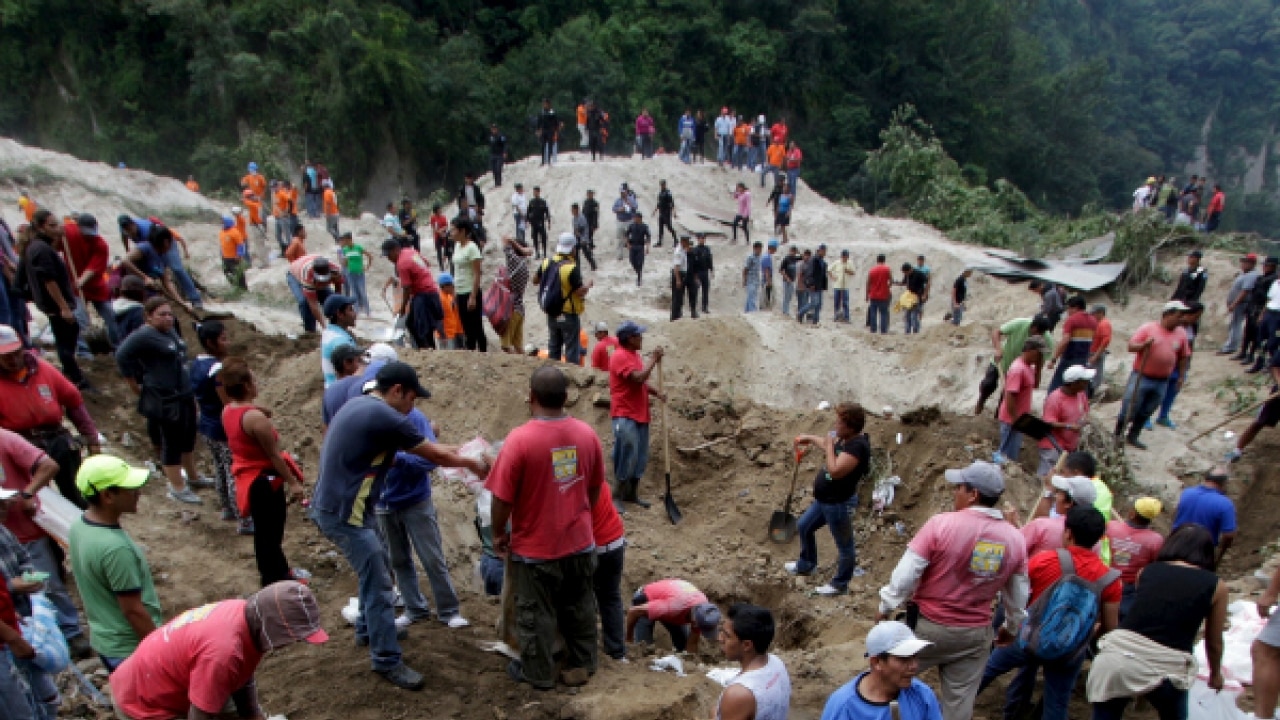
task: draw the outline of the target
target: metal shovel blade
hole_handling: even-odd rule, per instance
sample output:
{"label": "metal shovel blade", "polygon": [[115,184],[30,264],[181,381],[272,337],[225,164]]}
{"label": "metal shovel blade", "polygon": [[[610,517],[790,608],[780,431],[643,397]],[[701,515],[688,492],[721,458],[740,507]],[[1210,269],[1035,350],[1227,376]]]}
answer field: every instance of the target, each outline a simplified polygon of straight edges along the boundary
{"label": "metal shovel blade", "polygon": [[797,531],[797,519],[789,511],[789,502],[786,509],[773,511],[769,525],[769,539],[775,543],[782,544],[789,542],[795,535]]}
{"label": "metal shovel blade", "polygon": [[671,492],[670,475],[668,472],[665,479],[666,483],[666,492],[664,498],[664,504],[669,520],[673,525],[677,525],[682,521],[683,517],[681,512],[677,505]]}

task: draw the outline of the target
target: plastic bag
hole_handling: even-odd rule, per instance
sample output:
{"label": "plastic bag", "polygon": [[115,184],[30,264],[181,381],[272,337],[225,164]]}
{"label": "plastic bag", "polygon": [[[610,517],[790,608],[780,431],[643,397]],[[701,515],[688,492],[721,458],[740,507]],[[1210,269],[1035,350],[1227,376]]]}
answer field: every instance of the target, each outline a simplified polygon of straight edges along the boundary
{"label": "plastic bag", "polygon": [[650,670],[660,672],[670,671],[674,672],[677,677],[685,677],[682,660],[675,655],[670,655],[655,659],[650,664]]}
{"label": "plastic bag", "polygon": [[1220,692],[1209,688],[1205,682],[1197,679],[1189,691],[1188,704],[1189,708],[1188,720],[1247,720],[1251,717],[1239,709],[1237,705],[1237,694],[1226,690]]}
{"label": "plastic bag", "polygon": [[895,475],[881,479],[876,485],[872,494],[872,502],[873,510],[877,512],[883,512],[883,510],[891,505],[895,496],[895,487],[901,484],[901,478]]}
{"label": "plastic bag", "polygon": [[[1251,685],[1253,672],[1252,668],[1251,647],[1254,640],[1268,622],[1258,614],[1255,602],[1237,600],[1228,605],[1228,628],[1223,634],[1222,674],[1229,684]],[[1207,658],[1204,641],[1200,640],[1192,651],[1200,668],[1208,668]]]}
{"label": "plastic bag", "polygon": [[44,593],[38,593],[31,596],[32,616],[20,621],[23,637],[32,647],[37,654],[29,661],[43,672],[54,674],[64,671],[70,664],[69,648],[58,624],[56,610],[53,604]]}
{"label": "plastic bag", "polygon": [[[496,456],[499,446],[492,445],[480,435],[459,447],[459,454],[464,457],[470,459],[486,458],[491,465]],[[439,469],[443,477],[448,480],[460,482],[473,492],[479,493],[483,488],[484,483],[480,478],[470,471],[462,468],[442,468]]]}

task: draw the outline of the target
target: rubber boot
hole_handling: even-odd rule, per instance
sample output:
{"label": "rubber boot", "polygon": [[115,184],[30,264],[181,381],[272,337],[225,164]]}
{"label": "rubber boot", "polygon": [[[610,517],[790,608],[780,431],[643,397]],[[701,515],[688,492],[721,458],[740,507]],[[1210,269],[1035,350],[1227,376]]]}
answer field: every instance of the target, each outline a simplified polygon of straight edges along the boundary
{"label": "rubber boot", "polygon": [[638,484],[641,480],[638,478],[630,480],[629,488],[630,496],[628,500],[642,508],[647,509],[651,507],[651,503],[638,497]]}
{"label": "rubber boot", "polygon": [[620,514],[625,514],[625,509],[622,503],[624,499],[624,493],[625,481],[620,481],[614,480],[610,482],[610,487],[612,494],[612,503],[616,511]]}
{"label": "rubber boot", "polygon": [[1116,423],[1115,429],[1114,431],[1114,435],[1117,440],[1123,436],[1125,428],[1125,417],[1118,417]]}

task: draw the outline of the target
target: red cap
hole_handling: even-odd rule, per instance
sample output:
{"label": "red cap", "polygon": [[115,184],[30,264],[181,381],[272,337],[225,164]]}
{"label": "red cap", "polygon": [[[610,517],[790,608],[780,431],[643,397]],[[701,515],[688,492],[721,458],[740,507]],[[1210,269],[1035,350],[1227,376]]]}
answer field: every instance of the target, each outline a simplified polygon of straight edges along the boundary
{"label": "red cap", "polygon": [[1255,262],[1258,260],[1258,255],[1255,253],[1247,253],[1243,259]]}

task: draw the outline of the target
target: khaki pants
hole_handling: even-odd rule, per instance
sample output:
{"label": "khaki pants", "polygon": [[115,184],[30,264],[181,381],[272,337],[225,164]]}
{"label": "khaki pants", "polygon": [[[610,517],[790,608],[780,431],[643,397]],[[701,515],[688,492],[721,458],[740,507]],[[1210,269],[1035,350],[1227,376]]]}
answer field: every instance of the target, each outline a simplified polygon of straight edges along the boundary
{"label": "khaki pants", "polygon": [[940,700],[944,720],[968,720],[972,718],[974,702],[988,658],[994,633],[990,624],[976,628],[943,626],[932,622],[922,615],[914,631],[919,638],[934,643],[918,655],[921,672],[931,667],[937,667],[940,675]]}

